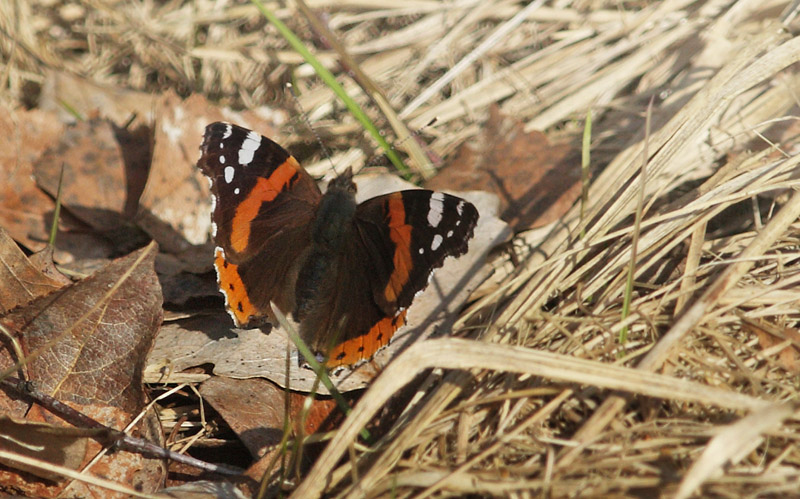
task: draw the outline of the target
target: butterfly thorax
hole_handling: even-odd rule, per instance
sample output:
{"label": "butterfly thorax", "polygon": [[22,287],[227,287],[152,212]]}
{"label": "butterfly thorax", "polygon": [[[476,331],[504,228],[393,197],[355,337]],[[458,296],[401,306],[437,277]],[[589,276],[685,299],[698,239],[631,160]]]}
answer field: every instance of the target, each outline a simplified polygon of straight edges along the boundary
{"label": "butterfly thorax", "polygon": [[350,177],[344,178],[340,177],[331,181],[326,192],[321,199],[312,226],[312,239],[315,245],[320,247],[316,249],[338,253],[342,248],[343,241],[347,240],[352,230],[352,220],[356,210],[355,192],[356,188]]}
{"label": "butterfly thorax", "polygon": [[294,315],[296,320],[302,319],[308,310],[314,307],[319,297],[330,295],[324,291],[334,283],[329,281],[335,275],[332,266],[338,259],[346,244],[353,236],[353,219],[357,205],[355,199],[356,186],[352,181],[352,176],[349,172],[331,181],[326,192],[322,197],[312,224],[312,246],[300,269],[295,290],[295,306]]}

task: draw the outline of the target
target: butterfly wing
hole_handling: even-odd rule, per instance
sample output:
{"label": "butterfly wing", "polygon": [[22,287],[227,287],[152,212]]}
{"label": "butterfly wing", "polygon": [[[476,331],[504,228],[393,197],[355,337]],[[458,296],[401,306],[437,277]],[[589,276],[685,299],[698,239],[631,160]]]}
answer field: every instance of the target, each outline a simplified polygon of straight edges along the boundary
{"label": "butterfly wing", "polygon": [[328,367],[355,364],[364,359],[370,358],[375,352],[388,343],[395,331],[405,323],[405,311],[388,315],[374,302],[371,283],[372,275],[365,264],[369,255],[365,246],[351,239],[337,258],[334,266],[335,270],[319,283],[319,301],[307,311],[300,323],[300,333],[313,351],[326,355]]}
{"label": "butterfly wing", "polygon": [[371,280],[374,301],[385,313],[390,314],[408,307],[417,293],[425,288],[433,271],[442,266],[448,256],[460,256],[468,251],[468,242],[473,236],[479,215],[474,205],[456,196],[425,190],[406,190],[371,199],[359,205],[356,215],[356,222],[361,242],[367,249],[372,270],[379,278]]}
{"label": "butterfly wing", "polygon": [[338,292],[329,293],[332,302],[326,307],[317,307],[315,314],[304,320],[305,332],[315,350],[329,352],[328,366],[350,365],[369,358],[380,348],[387,344],[396,330],[405,323],[405,310],[418,292],[425,288],[432,272],[442,266],[447,256],[459,256],[466,253],[478,219],[477,209],[470,203],[455,196],[424,190],[408,190],[377,197],[358,205],[354,219],[354,237],[350,238],[335,267],[339,271],[331,284]]}
{"label": "butterfly wing", "polygon": [[309,225],[322,195],[315,182],[290,154],[273,141],[245,128],[226,123],[217,122],[207,126],[201,148],[202,153],[197,165],[210,180],[213,198],[212,231],[216,246],[215,262],[220,288],[224,294],[229,312],[238,326],[257,325],[270,315],[269,301],[273,301],[283,310],[292,310],[294,297],[294,280],[302,254],[310,245]]}

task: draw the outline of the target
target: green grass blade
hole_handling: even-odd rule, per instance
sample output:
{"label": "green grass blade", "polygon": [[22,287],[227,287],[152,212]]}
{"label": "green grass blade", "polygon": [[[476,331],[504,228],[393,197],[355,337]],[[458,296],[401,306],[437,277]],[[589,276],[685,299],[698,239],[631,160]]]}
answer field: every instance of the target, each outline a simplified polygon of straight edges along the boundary
{"label": "green grass blade", "polygon": [[317,74],[334,92],[342,101],[351,113],[362,125],[378,143],[392,163],[402,175],[408,176],[410,172],[409,168],[405,165],[392,146],[386,141],[377,128],[357,103],[348,95],[332,73],[308,50],[300,39],[271,11],[259,0],[251,0],[269,22],[273,24],[279,32],[287,41],[314,69]]}
{"label": "green grass blade", "polygon": [[[329,377],[325,366],[318,362],[314,354],[300,337],[288,321],[283,313],[273,305],[272,310],[281,326],[285,329],[290,339],[295,345],[300,353],[306,361],[317,377],[327,389],[336,402],[339,407],[345,414],[349,414],[350,410],[350,406],[333,384]],[[368,442],[371,436],[366,429],[362,429],[361,436]]]}
{"label": "green grass blade", "polygon": [[55,245],[61,206],[61,198],[63,181],[64,171],[64,164],[62,163],[58,185],[53,218],[48,243],[49,247],[54,247]]}

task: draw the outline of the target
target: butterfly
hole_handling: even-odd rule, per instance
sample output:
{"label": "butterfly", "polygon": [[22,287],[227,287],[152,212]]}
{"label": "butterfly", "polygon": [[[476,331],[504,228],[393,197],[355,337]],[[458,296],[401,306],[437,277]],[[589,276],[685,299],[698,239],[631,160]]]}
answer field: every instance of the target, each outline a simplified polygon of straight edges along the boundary
{"label": "butterfly", "polygon": [[256,327],[275,320],[269,302],[298,321],[300,337],[331,367],[354,365],[373,356],[405,322],[405,314],[416,294],[425,288],[433,271],[449,257],[466,253],[480,214],[473,204],[456,196],[424,189],[399,191],[355,203],[356,186],[350,169],[330,181],[324,194],[306,170],[281,146],[258,133],[233,124],[218,122],[206,126],[198,167],[210,180],[212,196],[212,236],[216,246],[214,262],[218,283],[233,321],[239,327]]}

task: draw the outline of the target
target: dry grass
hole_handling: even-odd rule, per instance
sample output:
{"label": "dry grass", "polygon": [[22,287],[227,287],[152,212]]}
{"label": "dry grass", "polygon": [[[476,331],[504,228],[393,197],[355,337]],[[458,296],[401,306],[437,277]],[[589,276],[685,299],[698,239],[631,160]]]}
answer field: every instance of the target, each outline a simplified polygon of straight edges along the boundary
{"label": "dry grass", "polygon": [[[791,34],[796,13],[787,1],[548,2],[514,18],[524,6],[512,1],[319,2],[311,2],[409,127],[414,130],[437,118],[423,133],[435,153],[444,157],[477,133],[491,103],[556,140],[578,140],[586,111],[593,111],[593,177],[584,219],[577,205],[549,229],[519,234],[515,267],[502,255],[493,263],[504,276],[459,320],[462,335],[493,343],[489,346],[448,339],[407,351],[369,391],[303,483],[297,495],[313,492],[424,497],[471,493],[517,497],[583,495],[775,495],[796,492],[800,478],[797,413],[792,405],[798,396],[795,331],[800,320],[800,274],[797,130],[800,40]],[[283,99],[282,83],[292,79],[301,90],[300,102],[329,146],[339,154],[364,141],[362,132],[310,70],[264,22],[251,4],[199,0],[192,2],[41,1],[0,3],[3,103],[10,108],[29,100],[51,69],[67,70],[106,84],[158,93],[170,87],[185,95],[199,91],[225,104],[250,108]],[[340,461],[358,429],[422,367],[447,367],[430,375],[426,389],[373,450]],[[359,86],[341,71],[334,55],[317,46],[320,57],[385,130],[389,128]],[[639,234],[631,316],[620,315],[634,230]],[[280,17],[306,40],[316,39],[294,7],[273,4]],[[644,115],[650,98],[655,99],[650,136],[645,140]],[[377,151],[341,154],[358,167]],[[754,324],[775,340],[759,343]],[[629,327],[627,343],[616,340],[623,324]],[[632,224],[636,208],[644,210],[641,226]]]}

